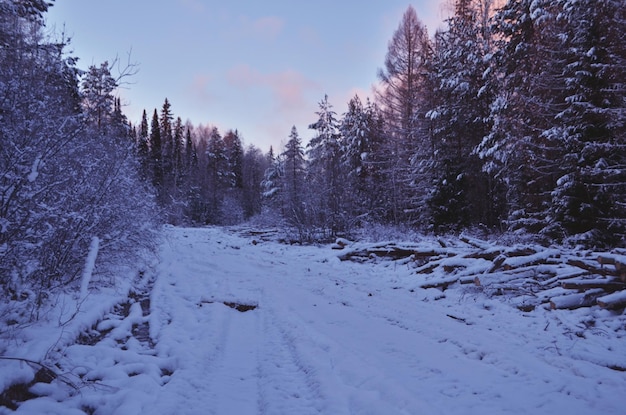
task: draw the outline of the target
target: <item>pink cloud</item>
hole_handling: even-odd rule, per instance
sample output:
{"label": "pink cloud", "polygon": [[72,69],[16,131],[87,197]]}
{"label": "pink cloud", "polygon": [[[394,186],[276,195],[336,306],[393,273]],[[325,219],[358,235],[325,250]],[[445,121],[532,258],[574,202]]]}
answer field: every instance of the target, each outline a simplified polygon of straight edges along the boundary
{"label": "pink cloud", "polygon": [[241,89],[254,88],[264,88],[269,89],[276,102],[276,106],[281,110],[290,110],[308,105],[308,100],[304,97],[308,91],[319,89],[317,83],[308,79],[299,72],[292,70],[287,70],[275,73],[264,74],[254,69],[247,65],[241,65],[231,68],[227,75],[228,82],[233,86]]}

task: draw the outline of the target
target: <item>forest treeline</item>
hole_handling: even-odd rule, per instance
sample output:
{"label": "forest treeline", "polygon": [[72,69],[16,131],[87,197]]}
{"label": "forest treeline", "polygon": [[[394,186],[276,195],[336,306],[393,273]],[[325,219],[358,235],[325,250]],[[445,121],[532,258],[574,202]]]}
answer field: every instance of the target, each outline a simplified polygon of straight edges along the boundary
{"label": "forest treeline", "polygon": [[4,297],[29,303],[15,313],[34,313],[53,289],[70,285],[80,280],[88,250],[98,249],[99,273],[109,259],[127,256],[151,241],[149,232],[159,223],[195,225],[236,223],[258,215],[279,218],[306,238],[346,234],[368,223],[402,225],[427,232],[448,232],[480,227],[486,230],[530,235],[543,242],[595,246],[624,246],[626,215],[625,81],[626,77],[626,6],[618,0],[510,0],[497,9],[491,0],[456,0],[446,28],[430,35],[412,7],[408,7],[391,40],[379,76],[380,81],[374,100],[351,99],[345,112],[337,114],[326,95],[310,123],[315,136],[304,146],[296,127],[286,134],[286,147],[264,153],[252,145],[245,146],[238,130],[222,132],[213,126],[193,125],[174,115],[170,101],[132,125],[125,116],[115,92],[128,72],[116,62],[105,62],[82,71],[67,50],[68,39],[46,36],[44,16],[51,3],[44,0],[0,0],[0,288]]}
{"label": "forest treeline", "polygon": [[328,236],[348,232],[364,223],[402,224],[427,232],[457,231],[474,227],[530,235],[539,242],[594,246],[623,245],[626,220],[625,53],[626,9],[622,0],[510,0],[497,9],[492,0],[456,0],[446,28],[430,36],[412,6],[407,9],[389,44],[374,101],[363,102],[355,95],[342,115],[335,112],[327,96],[323,98],[309,128],[315,130],[313,139],[305,146],[294,126],[284,149],[263,156],[254,146],[243,150],[238,131],[228,131],[223,138],[215,128],[183,128],[179,118],[172,127],[170,103],[166,101],[159,116],[155,110],[149,129],[146,113],[135,136],[145,165],[158,192],[160,204],[170,212],[170,220],[190,220],[196,223],[228,223],[260,213],[264,209],[283,218],[304,236]]}

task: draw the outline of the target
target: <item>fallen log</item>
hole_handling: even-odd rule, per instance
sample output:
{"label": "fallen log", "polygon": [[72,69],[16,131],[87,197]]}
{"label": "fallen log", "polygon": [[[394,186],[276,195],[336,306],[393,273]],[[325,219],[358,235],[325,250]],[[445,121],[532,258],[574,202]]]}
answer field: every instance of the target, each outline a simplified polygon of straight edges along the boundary
{"label": "fallen log", "polygon": [[550,298],[550,306],[552,310],[561,309],[568,309],[570,310],[585,307],[595,306],[597,298],[605,294],[604,289],[597,289],[589,290],[583,293],[568,294],[561,296]]}
{"label": "fallen log", "polygon": [[418,274],[429,274],[433,272],[439,265],[439,264],[435,262],[436,263],[428,263],[418,268],[414,271]]}
{"label": "fallen log", "polygon": [[[530,248],[526,251],[521,250],[513,251],[516,255],[512,255],[510,252],[505,252],[506,259],[502,265],[505,270],[507,270],[529,266],[542,265],[548,264],[548,259],[559,255],[558,251],[552,249],[548,249],[543,251],[537,252]],[[524,253],[525,251],[529,255],[517,255],[518,253]]]}
{"label": "fallen log", "polygon": [[600,288],[606,291],[617,291],[621,290],[626,289],[626,284],[620,281],[613,279],[601,279],[570,279],[566,281],[562,281],[561,286],[566,289],[572,289],[585,290],[595,288]]}
{"label": "fallen log", "polygon": [[615,258],[612,256],[601,254],[597,257],[597,261],[602,265],[615,265]]}
{"label": "fallen log", "polygon": [[597,303],[600,307],[608,309],[617,309],[626,307],[626,290],[621,291],[617,292],[604,296],[597,299]]}
{"label": "fallen log", "polygon": [[420,284],[420,287],[424,289],[433,288],[440,288],[445,290],[448,286],[453,284],[459,281],[458,277],[456,278],[447,278],[431,281],[430,281]]}
{"label": "fallen log", "polygon": [[506,256],[502,255],[499,255],[498,257],[494,259],[493,264],[488,271],[488,273],[492,273],[499,269],[502,265],[506,259]]}
{"label": "fallen log", "polygon": [[490,245],[488,242],[473,238],[466,235],[463,235],[459,237],[461,241],[476,248],[483,250],[485,250],[489,249]]}
{"label": "fallen log", "polygon": [[599,268],[594,266],[587,262],[581,260],[573,259],[568,259],[567,264],[587,271],[593,274],[605,276],[615,276],[617,273],[606,268]]}
{"label": "fallen log", "polygon": [[353,249],[337,257],[342,261],[351,260],[355,258],[369,258],[372,256],[384,258],[388,258],[395,260],[411,257],[416,258],[428,258],[443,255],[449,255],[448,251],[429,249],[421,250],[417,247],[403,247],[389,244],[391,245],[380,245],[357,249]]}
{"label": "fallen log", "polygon": [[486,286],[496,284],[506,283],[517,280],[524,280],[528,278],[533,277],[535,274],[533,270],[527,268],[523,270],[516,272],[512,271],[508,272],[492,273],[474,277],[474,284],[477,286]]}
{"label": "fallen log", "polygon": [[616,260],[614,265],[616,270],[617,276],[619,276],[622,281],[626,281],[626,260],[622,262]]}

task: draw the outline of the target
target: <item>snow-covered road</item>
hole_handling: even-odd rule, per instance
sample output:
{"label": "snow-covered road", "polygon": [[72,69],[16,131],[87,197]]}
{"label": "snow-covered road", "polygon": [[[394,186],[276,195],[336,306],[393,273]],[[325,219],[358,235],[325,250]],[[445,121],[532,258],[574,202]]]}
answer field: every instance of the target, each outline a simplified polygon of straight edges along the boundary
{"label": "snow-covered road", "polygon": [[[151,332],[159,357],[174,359],[173,375],[143,412],[155,414],[423,414],[623,413],[626,375],[560,352],[562,332],[549,330],[556,323],[540,313],[526,315],[508,305],[449,290],[443,300],[437,290],[411,292],[402,288],[402,280],[410,276],[408,268],[400,266],[377,266],[340,262],[329,248],[287,246],[274,243],[253,243],[254,237],[245,237],[215,229],[172,229],[162,252],[162,263],[151,299]],[[256,308],[243,312],[231,307],[237,304]]]}
{"label": "snow-covered road", "polygon": [[[17,413],[73,415],[292,414],[447,414],[591,414],[616,415],[626,413],[626,360],[623,315],[596,307],[578,310],[547,310],[541,307],[524,313],[504,299],[491,299],[475,287],[455,284],[445,290],[417,288],[422,274],[416,274],[413,263],[400,261],[342,262],[329,246],[291,246],[261,239],[239,228],[168,229],[164,230],[165,237],[153,269],[141,274],[129,299],[121,287],[109,291],[101,286],[92,291],[80,314],[63,327],[35,327],[23,333],[25,344],[9,353],[14,356],[53,363],[60,377],[52,383],[37,383],[30,389],[36,396],[20,404]],[[1,361],[0,383],[32,379],[32,368],[14,361]],[[0,405],[0,414],[14,413]]]}

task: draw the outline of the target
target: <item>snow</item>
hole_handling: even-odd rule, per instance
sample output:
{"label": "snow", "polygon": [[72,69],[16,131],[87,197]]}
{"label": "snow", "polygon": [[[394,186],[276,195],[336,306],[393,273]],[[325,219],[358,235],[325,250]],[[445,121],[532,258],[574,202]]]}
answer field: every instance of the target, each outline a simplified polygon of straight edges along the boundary
{"label": "snow", "polygon": [[[433,288],[421,289],[419,276],[408,262],[377,260],[360,263],[338,260],[343,251],[326,246],[289,246],[251,236],[237,228],[190,229],[167,227],[157,263],[134,285],[135,295],[128,296],[129,286],[94,290],[82,305],[82,311],[64,327],[55,327],[55,318],[27,328],[0,344],[4,356],[23,357],[55,365],[59,378],[50,384],[36,383],[31,390],[41,396],[21,404],[15,413],[123,415],[152,414],[525,414],[623,414],[626,372],[609,368],[625,368],[624,337],[626,330],[624,315],[596,307],[574,310],[548,310],[540,307],[524,313],[505,301],[489,298],[475,287],[456,284],[443,291]],[[0,386],[32,378],[30,367],[22,362],[0,360]],[[75,342],[80,331],[103,336],[95,342]],[[0,405],[0,414],[13,413]],[[248,306],[243,313],[234,306]],[[148,326],[147,334],[138,329]]]}

